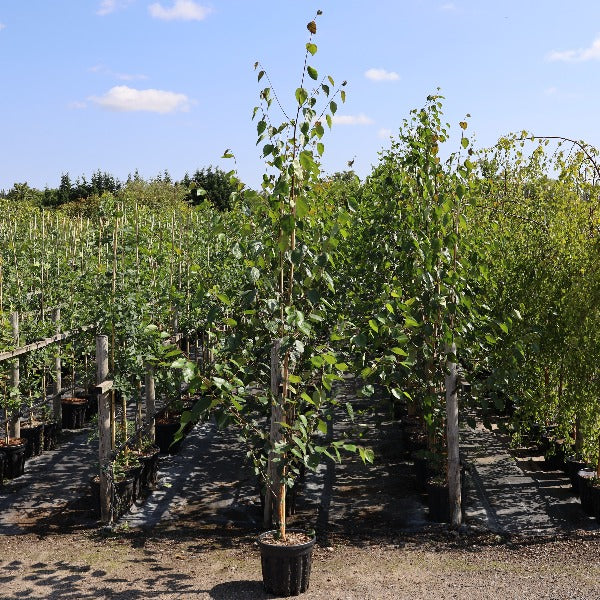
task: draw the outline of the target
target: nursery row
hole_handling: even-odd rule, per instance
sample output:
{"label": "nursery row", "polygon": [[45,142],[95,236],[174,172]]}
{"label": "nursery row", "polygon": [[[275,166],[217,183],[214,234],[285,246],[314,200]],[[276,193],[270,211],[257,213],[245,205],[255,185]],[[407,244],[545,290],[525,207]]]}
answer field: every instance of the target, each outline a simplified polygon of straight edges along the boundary
{"label": "nursery row", "polygon": [[[294,146],[283,127],[266,126],[271,97],[265,92],[255,113],[268,169],[281,173],[279,178],[266,176],[260,192],[240,186],[227,213],[216,210],[207,203],[194,207],[164,198],[169,210],[158,211],[142,189],[137,197],[104,195],[85,206],[53,210],[3,203],[0,224],[0,350],[7,351],[42,338],[88,325],[110,337],[110,376],[115,390],[132,401],[141,395],[147,367],[156,367],[157,397],[172,397],[185,379],[201,398],[190,414],[213,410],[222,425],[234,423],[249,440],[253,466],[271,492],[276,453],[285,452],[292,461],[283,479],[290,484],[301,468],[313,468],[325,453],[337,458],[345,449],[371,461],[371,450],[340,440],[321,446],[313,436],[327,430],[328,415],[337,405],[330,388],[344,373],[353,372],[364,380],[363,395],[382,385],[420,419],[428,450],[441,458],[441,472],[447,471],[445,381],[449,366],[456,365],[461,381],[461,402],[504,414],[516,442],[536,427],[554,425],[563,452],[596,465],[600,422],[594,387],[600,376],[596,357],[600,351],[597,184],[596,151],[579,142],[550,145],[524,133],[502,140],[492,149],[474,151],[465,120],[459,124],[460,149],[442,161],[442,145],[451,143],[439,96],[431,96],[424,107],[412,112],[365,182],[350,172],[322,178],[318,166],[323,130],[314,121],[310,94],[297,96],[304,145]],[[95,382],[91,335],[81,343],[65,342],[20,357],[20,381],[11,380],[12,360],[0,364],[0,399],[9,417],[45,403],[47,386],[56,382],[55,360],[61,354],[66,388],[74,385],[68,369],[82,374],[82,382]],[[192,364],[164,340],[176,331],[192,340],[201,331],[202,360]],[[267,430],[258,424],[273,418],[273,393],[286,398],[278,419],[288,422],[284,432]],[[329,83],[315,92],[314,101],[344,92]],[[300,161],[286,170],[288,150]],[[10,319],[19,313],[18,331]]]}

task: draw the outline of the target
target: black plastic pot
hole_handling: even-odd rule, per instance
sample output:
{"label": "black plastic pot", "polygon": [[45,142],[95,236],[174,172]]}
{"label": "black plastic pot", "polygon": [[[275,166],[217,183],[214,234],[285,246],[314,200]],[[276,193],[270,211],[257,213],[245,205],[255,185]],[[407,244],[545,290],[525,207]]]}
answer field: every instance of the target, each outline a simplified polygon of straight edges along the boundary
{"label": "black plastic pot", "polygon": [[53,450],[58,446],[58,442],[60,429],[56,422],[44,422],[43,445],[43,450],[46,451]]}
{"label": "black plastic pot", "polygon": [[162,454],[176,454],[180,449],[183,438],[173,444],[175,433],[180,429],[180,422],[178,421],[159,422],[158,419],[155,426],[155,442]]}
{"label": "black plastic pot", "polygon": [[134,502],[135,482],[133,477],[127,477],[119,481],[115,481],[113,484],[113,514],[114,518],[118,518],[128,512]]}
{"label": "black plastic pot", "polygon": [[588,469],[582,469],[577,473],[578,481],[578,486],[582,509],[590,516],[594,516],[595,512],[594,495],[592,491],[592,480],[595,476],[595,472]]}
{"label": "black plastic pot", "polygon": [[26,440],[25,458],[28,459],[34,456],[40,455],[43,450],[44,425],[41,423],[32,426],[30,425],[22,425],[20,429],[20,437]]}
{"label": "black plastic pot", "polygon": [[575,494],[579,495],[578,481],[577,474],[580,470],[585,468],[587,465],[587,463],[571,457],[566,459],[566,472],[570,480],[573,489]]}
{"label": "black plastic pot", "polygon": [[94,389],[86,394],[87,403],[85,411],[85,420],[87,421],[91,420],[94,416],[98,414],[98,404],[97,395]]}
{"label": "black plastic pot", "polygon": [[91,503],[92,507],[92,515],[97,518],[100,518],[101,514],[100,499],[100,478],[97,474],[90,479],[90,490],[92,501]]}
{"label": "black plastic pot", "polygon": [[550,447],[545,456],[545,468],[548,470],[565,470],[565,452],[564,445],[558,442],[554,442],[554,444]]}
{"label": "black plastic pot", "polygon": [[429,519],[435,522],[442,523],[447,523],[451,520],[449,496],[449,488],[447,483],[442,483],[434,481],[427,481],[427,500],[429,512]]}
{"label": "black plastic pot", "polygon": [[24,474],[26,443],[25,439],[19,438],[10,440],[9,444],[2,442],[0,447],[5,459],[4,472],[4,476],[8,478],[14,478]]}
{"label": "black plastic pot", "polygon": [[62,427],[65,429],[69,429],[74,430],[83,428],[85,421],[87,403],[87,399],[83,398],[65,398],[61,400],[62,408]]}
{"label": "black plastic pot", "polygon": [[[267,532],[259,535],[258,542],[260,548],[263,583],[266,592],[280,596],[295,596],[308,591],[312,562],[312,553],[316,538],[312,538],[308,543],[290,546],[271,544],[264,540],[275,532]],[[288,530],[289,533],[298,532],[298,530]]]}
{"label": "black plastic pot", "polygon": [[417,455],[413,455],[414,470],[415,476],[415,489],[421,492],[425,492],[427,489],[427,481],[430,476],[430,472],[428,464],[430,460],[426,457],[424,457]]}
{"label": "black plastic pot", "polygon": [[160,448],[156,446],[152,451],[145,454],[140,455],[139,459],[142,465],[141,481],[143,489],[151,489],[156,485],[159,460]]}

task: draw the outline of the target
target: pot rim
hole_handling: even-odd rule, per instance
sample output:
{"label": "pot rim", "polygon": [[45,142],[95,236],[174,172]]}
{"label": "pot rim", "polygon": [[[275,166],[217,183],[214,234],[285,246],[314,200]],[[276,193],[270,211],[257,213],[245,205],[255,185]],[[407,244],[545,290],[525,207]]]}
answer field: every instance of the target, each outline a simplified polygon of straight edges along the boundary
{"label": "pot rim", "polygon": [[[309,541],[301,544],[284,545],[280,544],[272,544],[263,540],[269,534],[277,533],[278,529],[272,529],[259,534],[258,541],[259,546],[271,549],[273,548],[290,549],[303,549],[312,547],[316,542],[316,534],[313,535]],[[309,534],[303,529],[290,528],[285,531],[292,533],[301,533],[308,536]]]}

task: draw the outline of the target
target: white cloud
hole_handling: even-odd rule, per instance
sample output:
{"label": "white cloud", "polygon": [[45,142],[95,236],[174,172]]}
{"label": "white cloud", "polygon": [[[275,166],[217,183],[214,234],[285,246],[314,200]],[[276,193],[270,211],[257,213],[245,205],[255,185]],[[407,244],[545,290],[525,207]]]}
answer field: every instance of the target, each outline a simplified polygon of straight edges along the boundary
{"label": "white cloud", "polygon": [[2,23],[0,23],[0,31],[6,28],[6,25]]}
{"label": "white cloud", "polygon": [[574,62],[581,62],[591,60],[600,60],[600,36],[593,41],[591,46],[583,49],[560,51],[553,51],[546,57],[551,61]]}
{"label": "white cloud", "polygon": [[68,104],[68,108],[75,110],[79,110],[83,109],[87,106],[85,102],[77,101],[75,101]]}
{"label": "white cloud", "polygon": [[212,11],[211,9],[200,5],[191,0],[176,0],[171,8],[165,8],[158,2],[150,5],[148,8],[152,17],[163,20],[169,20],[200,21],[205,19]]}
{"label": "white cloud", "polygon": [[90,97],[89,99],[104,108],[109,110],[118,111],[142,111],[155,112],[163,114],[180,111],[187,111],[192,103],[186,95],[173,92],[153,89],[138,90],[127,86],[115,86],[102,96],[98,97]]}
{"label": "white cloud", "polygon": [[386,70],[381,68],[371,68],[365,72],[365,77],[373,81],[396,81],[400,79],[399,75],[395,72]]}
{"label": "white cloud", "polygon": [[440,6],[440,10],[447,11],[456,11],[457,9],[456,5],[452,2],[448,2],[446,3],[445,3]]}
{"label": "white cloud", "polygon": [[384,128],[380,128],[377,133],[378,137],[382,139],[389,139],[392,135],[392,130],[390,129]]}
{"label": "white cloud", "polygon": [[375,123],[372,119],[361,113],[362,114],[356,115],[334,115],[332,119],[335,124],[344,125],[369,125]]}
{"label": "white cloud", "polygon": [[112,13],[119,9],[124,8],[135,0],[101,0],[100,6],[96,12],[99,16],[104,16]]}

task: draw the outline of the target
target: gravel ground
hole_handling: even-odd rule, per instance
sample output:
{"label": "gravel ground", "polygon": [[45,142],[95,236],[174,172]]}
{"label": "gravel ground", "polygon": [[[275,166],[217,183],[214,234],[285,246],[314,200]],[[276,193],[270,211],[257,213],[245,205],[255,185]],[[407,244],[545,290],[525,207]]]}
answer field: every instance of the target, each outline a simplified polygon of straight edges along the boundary
{"label": "gravel ground", "polygon": [[[366,546],[339,545],[316,548],[310,589],[302,598],[335,600],[394,599],[516,599],[591,600],[600,599],[600,557],[598,536],[589,535],[554,541],[500,540],[488,535],[455,535],[441,529],[426,536],[399,539],[393,544]],[[237,600],[272,598],[262,590],[258,552],[252,537],[185,530],[179,535],[174,530],[151,536],[126,532],[103,537],[97,533],[50,535],[42,539],[32,535],[3,537],[0,541],[0,551],[4,559],[0,568],[0,598],[8,600],[23,598],[68,599],[228,599]]]}

